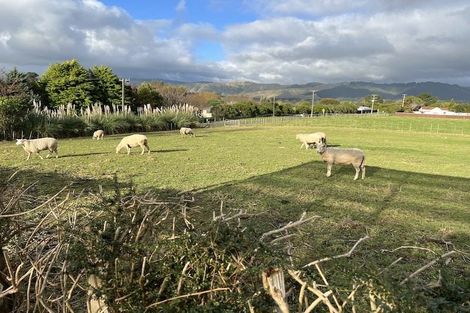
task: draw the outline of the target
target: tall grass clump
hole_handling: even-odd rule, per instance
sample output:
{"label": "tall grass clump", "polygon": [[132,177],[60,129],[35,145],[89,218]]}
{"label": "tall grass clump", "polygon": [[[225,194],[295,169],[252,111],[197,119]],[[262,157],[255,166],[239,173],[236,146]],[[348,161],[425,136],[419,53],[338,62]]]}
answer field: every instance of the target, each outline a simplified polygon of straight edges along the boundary
{"label": "tall grass clump", "polygon": [[177,129],[181,127],[195,127],[199,119],[198,116],[198,110],[197,108],[187,104],[179,105],[175,105],[163,108],[153,108],[148,104],[138,110],[138,114],[141,119],[144,130],[168,130]]}
{"label": "tall grass clump", "polygon": [[86,136],[98,129],[102,129],[107,133],[112,134],[143,131],[151,131],[170,130],[177,129],[181,127],[196,127],[199,119],[198,114],[198,108],[185,104],[162,108],[157,107],[153,108],[148,104],[137,109],[137,112],[132,111],[130,106],[104,105],[96,103],[85,108],[78,110],[74,105],[70,104],[53,109],[42,107],[40,103],[34,101],[32,109],[30,109],[18,125],[18,129],[16,137],[27,137],[32,138],[49,136],[59,138],[67,137]]}

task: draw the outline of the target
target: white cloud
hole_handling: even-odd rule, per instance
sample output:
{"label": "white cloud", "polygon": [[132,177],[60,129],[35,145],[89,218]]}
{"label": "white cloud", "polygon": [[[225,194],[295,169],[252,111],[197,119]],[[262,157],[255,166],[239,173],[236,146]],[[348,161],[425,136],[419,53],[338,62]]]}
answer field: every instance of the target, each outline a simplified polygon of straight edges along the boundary
{"label": "white cloud", "polygon": [[[468,57],[470,50],[466,38],[470,38],[470,31],[468,15],[470,7],[444,5],[438,10],[433,7],[402,11],[380,12],[372,14],[343,14],[318,18],[313,20],[290,17],[271,18],[228,27],[222,36],[229,58],[222,64],[229,69],[236,69],[239,76],[252,80],[291,83],[295,82],[361,80],[388,81],[437,80],[456,81],[470,85],[470,61]],[[292,1],[292,6],[303,1]],[[273,5],[282,3],[274,1]]]}
{"label": "white cloud", "polygon": [[177,5],[176,7],[176,11],[181,12],[181,11],[185,11],[186,9],[186,1],[184,0],[180,0]]}
{"label": "white cloud", "polygon": [[172,29],[172,21],[163,20],[145,21],[135,20],[122,9],[115,7],[109,7],[96,0],[47,0],[39,1],[35,0],[7,1],[0,0],[1,7],[0,14],[0,41],[1,53],[0,66],[9,67],[16,66],[27,71],[31,68],[44,70],[49,64],[76,57],[84,65],[105,64],[111,66],[118,74],[134,77],[164,77],[168,79],[181,79],[185,80],[200,79],[206,80],[224,75],[214,69],[214,65],[202,65],[194,64],[191,48],[197,38],[189,35],[200,36],[215,36],[209,25],[183,25],[177,29]]}
{"label": "white cloud", "polygon": [[[104,64],[111,66],[120,75],[145,78],[164,78],[176,80],[197,80],[246,79],[265,82],[296,83],[319,81],[331,82],[353,80],[396,81],[437,80],[470,84],[470,46],[466,43],[470,37],[470,7],[465,0],[442,1],[432,0],[360,0],[356,1],[336,0],[320,0],[315,2],[308,0],[257,0],[243,1],[244,6],[255,9],[261,17],[248,23],[228,25],[221,31],[208,22],[182,23],[172,19],[160,20],[135,20],[123,9],[107,6],[96,0],[0,0],[0,67],[17,67],[21,70],[43,71],[49,64],[76,57],[85,66]],[[221,42],[226,58],[221,62],[198,63],[194,53],[195,47],[204,42]],[[179,1],[177,7],[187,10],[185,1]]]}

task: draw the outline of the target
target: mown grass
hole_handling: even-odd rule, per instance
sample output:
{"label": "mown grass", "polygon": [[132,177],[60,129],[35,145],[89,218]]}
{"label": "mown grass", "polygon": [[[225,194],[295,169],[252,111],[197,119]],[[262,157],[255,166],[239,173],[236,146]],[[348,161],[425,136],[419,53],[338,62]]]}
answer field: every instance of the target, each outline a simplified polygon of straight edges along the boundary
{"label": "mown grass", "polygon": [[365,129],[390,130],[404,132],[408,133],[413,132],[433,134],[451,134],[470,135],[470,124],[469,120],[461,119],[433,118],[425,117],[403,116],[383,114],[376,115],[364,114],[357,115],[351,114],[341,114],[339,115],[329,115],[311,118],[287,117],[268,117],[230,121],[224,122],[233,124],[248,125],[258,124],[273,125],[306,126],[315,125],[321,127],[325,126],[358,129]]}
{"label": "mown grass", "polygon": [[[242,209],[261,214],[245,223],[256,235],[299,218],[303,211],[320,217],[300,230],[292,241],[294,245],[293,263],[299,267],[313,260],[347,252],[357,239],[367,234],[372,237],[359,246],[354,256],[325,264],[324,268],[330,280],[339,288],[350,288],[354,277],[374,277],[383,284],[397,287],[398,283],[418,268],[452,248],[470,252],[470,137],[457,134],[425,133],[399,130],[354,128],[349,123],[332,125],[317,119],[310,125],[300,125],[221,128],[196,130],[196,138],[182,137],[176,132],[147,133],[152,154],[140,156],[140,149],[135,149],[131,155],[115,154],[114,149],[122,136],[107,136],[104,141],[94,141],[89,138],[60,140],[59,159],[40,160],[36,157],[26,162],[23,150],[10,142],[0,143],[0,163],[4,177],[18,168],[25,183],[40,180],[36,187],[42,193],[52,194],[67,183],[76,182],[76,188],[96,188],[98,184],[111,187],[111,177],[115,173],[121,182],[132,181],[139,190],[149,189],[169,192],[194,191],[197,206],[210,218],[213,210],[218,210],[222,200],[225,212]],[[329,144],[344,147],[359,147],[366,152],[367,176],[364,181],[353,181],[354,169],[349,166],[334,166],[332,178],[325,177],[325,166],[313,150],[301,150],[294,134],[320,130],[326,132]],[[414,303],[429,292],[422,286],[438,279],[439,271],[447,285],[438,290],[432,290],[431,296],[437,302],[469,295],[468,278],[470,274],[468,259],[458,255],[449,267],[439,263],[417,277],[418,291],[409,302]],[[416,312],[425,311],[432,303],[427,300],[416,304]],[[401,246],[419,246],[433,251],[409,249],[392,250]],[[404,258],[391,269],[378,274],[399,257]],[[372,119],[368,123],[381,123],[381,118]]]}

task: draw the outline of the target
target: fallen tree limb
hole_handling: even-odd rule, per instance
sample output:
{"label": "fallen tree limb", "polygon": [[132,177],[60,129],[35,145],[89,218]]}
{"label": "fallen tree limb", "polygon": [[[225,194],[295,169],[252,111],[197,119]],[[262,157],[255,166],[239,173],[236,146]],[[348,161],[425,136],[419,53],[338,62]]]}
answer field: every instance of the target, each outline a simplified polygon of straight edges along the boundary
{"label": "fallen tree limb", "polygon": [[349,251],[349,252],[331,257],[327,257],[314,261],[303,266],[304,268],[310,266],[314,265],[327,261],[339,258],[347,257],[351,257],[352,254],[356,248],[361,242],[370,238],[368,235],[365,236],[359,239]]}
{"label": "fallen tree limb", "polygon": [[446,258],[451,255],[457,252],[454,250],[451,251],[446,253],[428,263],[411,274],[406,278],[400,282],[400,285],[402,285],[420,273],[430,267],[436,263],[440,260]]}
{"label": "fallen tree limb", "polygon": [[230,288],[224,287],[220,288],[217,288],[199,292],[192,293],[174,297],[160,301],[147,306],[146,308],[146,312],[149,309],[156,307],[161,304],[173,301],[177,299],[187,298],[190,297],[197,296],[213,292],[224,291],[230,290]]}
{"label": "fallen tree limb", "polygon": [[290,222],[286,225],[280,228],[263,233],[261,237],[260,236],[260,241],[262,241],[267,237],[271,235],[279,233],[284,231],[290,228],[297,227],[305,223],[318,217],[320,216],[313,216],[305,219],[306,213],[307,212],[303,212],[299,220],[298,220],[294,222]]}

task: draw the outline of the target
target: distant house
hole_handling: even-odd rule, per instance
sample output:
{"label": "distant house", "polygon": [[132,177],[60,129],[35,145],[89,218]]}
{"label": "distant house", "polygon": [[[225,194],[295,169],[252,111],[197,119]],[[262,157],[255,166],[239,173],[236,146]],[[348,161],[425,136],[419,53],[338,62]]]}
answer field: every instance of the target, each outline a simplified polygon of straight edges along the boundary
{"label": "distant house", "polygon": [[357,109],[357,113],[361,113],[359,114],[366,113],[371,113],[372,111],[373,110],[369,107],[365,106],[359,106]]}
{"label": "distant house", "polygon": [[437,115],[456,116],[463,116],[470,115],[467,113],[459,113],[447,110],[448,109],[442,109],[438,107],[432,108],[428,108],[422,107],[418,110],[413,112],[413,113],[418,114]]}
{"label": "distant house", "polygon": [[206,122],[211,121],[209,120],[213,120],[213,114],[209,111],[212,109],[208,108],[205,108],[201,110],[200,115]]}

